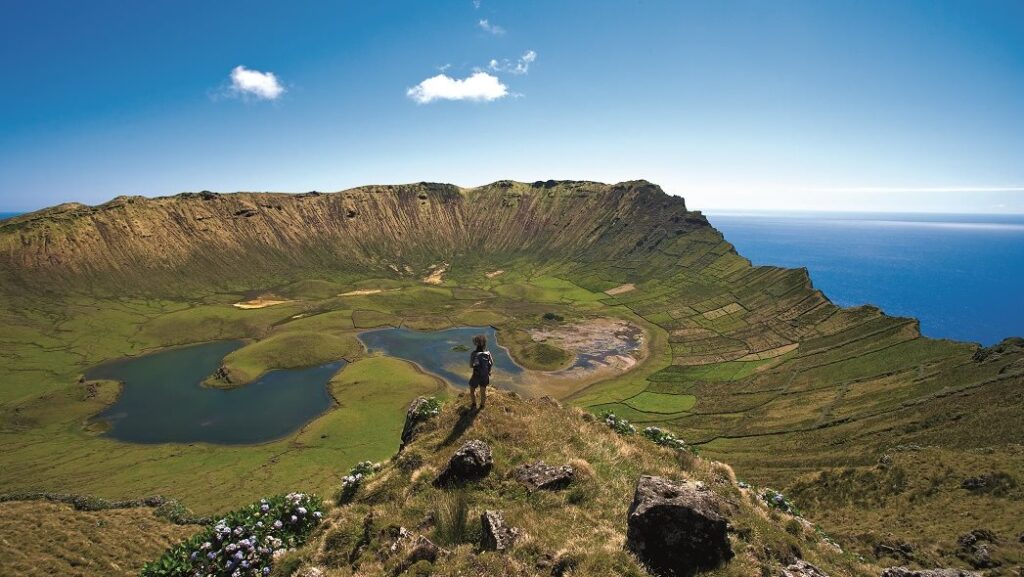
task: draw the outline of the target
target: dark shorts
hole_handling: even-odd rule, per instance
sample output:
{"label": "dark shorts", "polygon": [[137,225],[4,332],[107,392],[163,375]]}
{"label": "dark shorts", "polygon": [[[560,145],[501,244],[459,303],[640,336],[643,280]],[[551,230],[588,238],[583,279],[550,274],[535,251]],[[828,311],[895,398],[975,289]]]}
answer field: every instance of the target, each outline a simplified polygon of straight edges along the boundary
{"label": "dark shorts", "polygon": [[472,375],[469,381],[470,388],[485,387],[489,385],[489,376]]}

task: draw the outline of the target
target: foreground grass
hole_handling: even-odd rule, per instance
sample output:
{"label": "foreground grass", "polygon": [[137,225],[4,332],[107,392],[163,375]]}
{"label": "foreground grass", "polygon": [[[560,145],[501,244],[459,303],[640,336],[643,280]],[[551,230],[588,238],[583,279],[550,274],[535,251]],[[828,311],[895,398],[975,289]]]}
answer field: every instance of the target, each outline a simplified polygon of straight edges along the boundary
{"label": "foreground grass", "polygon": [[[791,562],[795,551],[833,575],[868,575],[878,570],[828,546],[811,526],[769,509],[750,491],[739,488],[729,467],[658,446],[638,434],[624,439],[599,421],[578,410],[562,408],[550,400],[529,401],[498,391],[480,413],[468,411],[466,395],[460,395],[422,428],[412,444],[360,487],[353,502],[330,511],[313,542],[286,560],[290,570],[316,566],[330,576],[377,575],[393,573],[403,557],[390,551],[389,535],[404,527],[438,542],[448,550],[436,563],[417,566],[415,574],[548,575],[559,562],[573,575],[603,576],[648,575],[644,568],[624,548],[627,511],[635,483],[641,474],[655,474],[677,479],[701,480],[727,500],[736,559],[711,575],[778,574],[780,567]],[[439,489],[430,484],[451,454],[468,439],[481,439],[493,448],[495,467],[488,477],[463,489]],[[514,466],[538,460],[557,465],[571,464],[579,478],[564,491],[529,493],[508,475]],[[525,533],[511,551],[503,554],[477,551],[480,513],[486,509],[500,510],[508,523]]]}
{"label": "foreground grass", "polygon": [[0,503],[0,566],[5,577],[49,577],[53,576],[82,577],[134,576],[145,562],[160,555],[165,549],[199,530],[199,525],[177,525],[157,516],[151,508],[130,508],[95,511],[79,511],[66,504],[41,501],[13,501]]}

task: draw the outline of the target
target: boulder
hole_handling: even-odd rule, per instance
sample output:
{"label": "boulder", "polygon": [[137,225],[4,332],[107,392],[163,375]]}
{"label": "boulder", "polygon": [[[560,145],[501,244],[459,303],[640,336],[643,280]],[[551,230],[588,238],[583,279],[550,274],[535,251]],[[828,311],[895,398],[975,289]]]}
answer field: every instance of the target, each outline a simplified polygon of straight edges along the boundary
{"label": "boulder", "polygon": [[813,565],[803,560],[799,560],[782,569],[781,577],[828,577],[828,575]]}
{"label": "boulder", "polygon": [[493,466],[493,460],[490,447],[481,440],[470,440],[463,444],[453,455],[447,465],[434,482],[435,486],[460,485],[466,482],[480,480],[489,474]]}
{"label": "boulder", "polygon": [[566,488],[574,479],[575,473],[572,467],[564,464],[560,468],[549,465],[541,461],[537,462],[521,465],[512,471],[512,477],[532,490],[558,490]]}
{"label": "boulder", "polygon": [[698,571],[714,569],[732,558],[733,554],[727,533],[728,522],[721,512],[722,507],[716,495],[704,486],[691,481],[675,482],[656,476],[642,476],[638,481],[632,503],[629,509],[626,546],[655,574],[665,577],[690,576]]}
{"label": "boulder", "polygon": [[401,441],[399,451],[402,451],[412,440],[415,435],[417,426],[425,420],[419,414],[420,409],[429,401],[426,397],[420,396],[413,400],[408,407],[403,428],[401,435]]}
{"label": "boulder", "polygon": [[980,577],[980,574],[964,570],[951,568],[945,568],[922,570],[906,568],[907,567],[890,567],[881,572],[880,577]]}
{"label": "boulder", "polygon": [[890,538],[874,545],[874,556],[879,559],[886,557],[894,558],[897,562],[906,562],[911,561],[914,557],[914,548],[912,544],[896,539]]}
{"label": "boulder", "polygon": [[420,561],[424,560],[432,563],[436,562],[440,552],[439,547],[423,535],[419,535],[414,542],[407,558],[406,563],[410,566]]}
{"label": "boulder", "polygon": [[997,537],[993,532],[986,529],[976,529],[959,537],[957,541],[958,546],[955,555],[976,569],[994,568],[1002,564],[991,557],[996,548]]}
{"label": "boulder", "polygon": [[490,551],[504,551],[510,549],[519,536],[519,530],[506,526],[503,518],[500,512],[491,510],[485,510],[481,516],[481,526],[482,530],[480,546],[481,550]]}

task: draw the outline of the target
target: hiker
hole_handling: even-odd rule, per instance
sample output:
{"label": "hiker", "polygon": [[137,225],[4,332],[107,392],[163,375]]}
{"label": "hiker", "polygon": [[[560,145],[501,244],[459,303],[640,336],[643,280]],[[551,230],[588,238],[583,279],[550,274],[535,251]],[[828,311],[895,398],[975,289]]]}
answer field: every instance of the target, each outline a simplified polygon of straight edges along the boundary
{"label": "hiker", "polygon": [[472,369],[472,375],[469,380],[470,394],[472,401],[472,406],[476,408],[476,389],[479,387],[481,391],[480,409],[484,408],[486,400],[486,391],[489,384],[491,371],[493,367],[493,358],[490,352],[486,350],[487,340],[485,335],[481,334],[473,337],[473,341],[475,348],[470,357],[470,365]]}

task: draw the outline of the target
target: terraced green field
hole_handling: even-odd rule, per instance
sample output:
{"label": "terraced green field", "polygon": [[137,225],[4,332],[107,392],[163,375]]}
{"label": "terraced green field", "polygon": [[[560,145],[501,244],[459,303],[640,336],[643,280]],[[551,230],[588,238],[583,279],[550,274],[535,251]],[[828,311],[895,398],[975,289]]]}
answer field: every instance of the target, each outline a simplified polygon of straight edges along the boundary
{"label": "terraced green field", "polygon": [[[522,337],[554,312],[567,324],[594,317],[621,318],[645,329],[646,351],[630,371],[597,382],[553,383],[547,392],[595,412],[609,410],[639,424],[666,426],[710,457],[730,463],[748,481],[801,491],[808,512],[830,520],[826,527],[868,554],[873,550],[871,530],[834,513],[840,489],[812,491],[827,475],[859,475],[910,446],[933,447],[951,470],[933,494],[918,491],[908,523],[892,530],[909,542],[955,543],[957,535],[985,524],[1003,527],[1010,516],[1024,517],[1021,499],[963,493],[980,513],[924,528],[960,490],[955,480],[992,470],[1021,480],[1021,459],[1007,459],[1024,440],[1024,346],[1014,341],[986,351],[972,344],[923,339],[912,319],[893,318],[872,307],[841,309],[813,288],[805,271],[751,266],[702,216],[647,182],[608,186],[594,183],[499,183],[470,190],[444,185],[369,187],[325,195],[248,194],[157,199],[121,198],[101,207],[62,206],[0,224],[0,344],[0,491],[44,489],[126,498],[159,493],[180,498],[200,513],[247,503],[265,493],[301,488],[328,494],[355,461],[385,459],[394,451],[407,401],[423,393],[454,395],[445,384],[400,360],[368,356],[354,336],[361,329],[393,325],[428,330],[464,325],[494,325],[521,365],[555,369],[564,359]],[[248,339],[251,343],[228,356],[217,386],[242,386],[268,369],[309,365],[344,357],[353,362],[330,383],[336,406],[292,437],[260,446],[134,445],[114,442],[94,432],[89,420],[117,395],[117,384],[80,382],[85,370],[96,363],[169,346],[218,339]],[[286,302],[245,311],[232,305],[260,296]],[[961,466],[953,455],[969,451],[973,458]],[[891,503],[911,504],[894,489]],[[879,501],[860,506],[881,512]]]}

